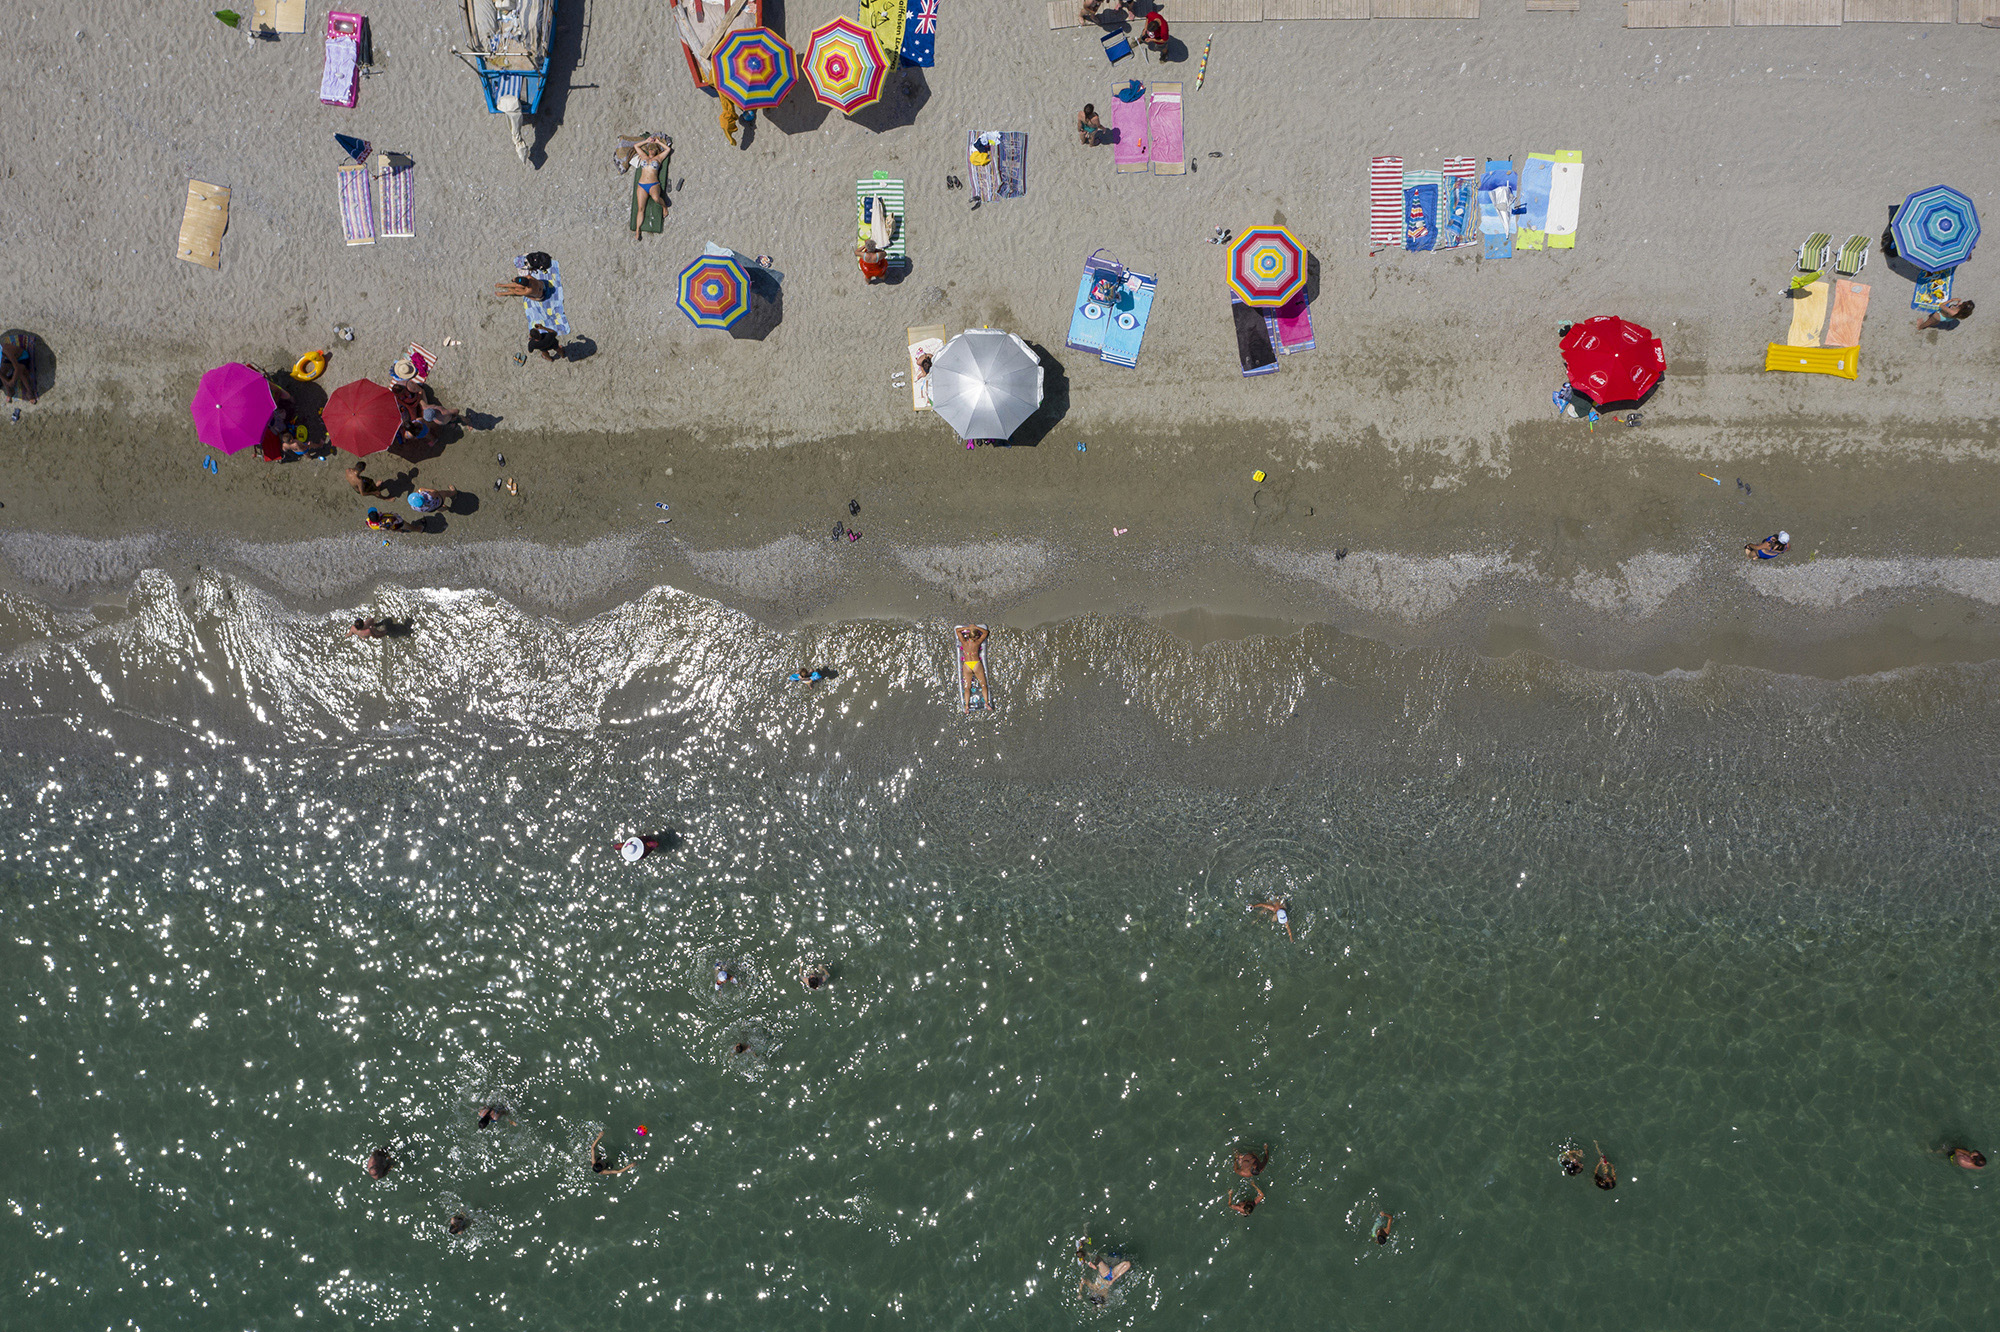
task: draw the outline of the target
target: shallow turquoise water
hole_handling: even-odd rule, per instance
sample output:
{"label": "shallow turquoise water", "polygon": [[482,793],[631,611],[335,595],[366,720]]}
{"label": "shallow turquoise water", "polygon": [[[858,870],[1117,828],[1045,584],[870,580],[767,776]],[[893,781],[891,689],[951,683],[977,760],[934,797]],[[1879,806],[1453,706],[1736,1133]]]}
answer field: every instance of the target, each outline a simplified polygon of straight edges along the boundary
{"label": "shallow turquoise water", "polygon": [[[1982,1326],[1991,1307],[1992,1185],[1931,1153],[1946,1141],[1997,1142],[1990,679],[1977,667],[1827,685],[1737,673],[1655,680],[1406,654],[1316,635],[1190,650],[1144,626],[1096,621],[996,641],[997,718],[951,716],[941,632],[855,625],[791,645],[689,598],[632,606],[569,630],[472,594],[407,594],[418,633],[385,646],[338,643],[328,625],[219,584],[139,598],[130,621],[56,628],[10,658],[0,690],[0,912],[6,923],[0,994],[16,1075],[0,1083],[2,1284],[23,1327],[272,1327],[300,1324],[626,1328],[692,1315],[703,1327],[1197,1324],[1630,1328]],[[1084,1234],[1137,1264],[1105,1310],[1082,1304],[1069,1251]],[[1230,1146],[1269,1141],[1268,1203],[1246,1219],[1220,1207]],[[1613,1194],[1556,1171],[1556,1143],[1601,1140],[1622,1174]],[[796,696],[767,682],[801,654],[844,666],[835,689]],[[609,843],[629,828],[677,833],[677,845],[633,867]],[[1294,902],[1295,942],[1245,905],[1278,895]],[[597,1131],[631,1172],[595,1178],[585,1162]],[[808,960],[834,967],[833,991],[809,996],[794,977]],[[377,1183],[358,1165],[388,1143],[402,1165]],[[517,1122],[481,1132],[476,1108],[497,1096]],[[1398,1216],[1390,1246],[1368,1240],[1378,1207]]]}

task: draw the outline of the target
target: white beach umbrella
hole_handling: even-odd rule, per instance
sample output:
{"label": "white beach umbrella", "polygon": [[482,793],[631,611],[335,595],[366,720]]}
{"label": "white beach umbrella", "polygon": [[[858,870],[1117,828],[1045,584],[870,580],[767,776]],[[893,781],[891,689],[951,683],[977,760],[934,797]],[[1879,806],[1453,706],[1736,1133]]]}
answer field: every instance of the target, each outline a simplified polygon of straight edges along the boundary
{"label": "white beach umbrella", "polygon": [[969,329],[951,340],[934,358],[930,378],[932,407],[963,439],[1006,439],[1039,409],[1043,394],[1043,369],[1036,354],[1018,337],[999,330]]}

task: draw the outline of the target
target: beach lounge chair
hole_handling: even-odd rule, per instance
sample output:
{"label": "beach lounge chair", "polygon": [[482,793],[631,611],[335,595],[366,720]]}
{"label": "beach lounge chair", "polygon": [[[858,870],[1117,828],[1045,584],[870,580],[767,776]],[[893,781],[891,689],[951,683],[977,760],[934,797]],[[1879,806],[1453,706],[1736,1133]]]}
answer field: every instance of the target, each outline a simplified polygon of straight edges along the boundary
{"label": "beach lounge chair", "polygon": [[1843,244],[1835,261],[1835,271],[1838,276],[1853,278],[1865,268],[1869,253],[1870,239],[1863,235],[1851,235]]}
{"label": "beach lounge chair", "polygon": [[1795,272],[1790,284],[1792,291],[1808,285],[1820,277],[1830,261],[1831,241],[1830,233],[1811,234],[1799,247]]}
{"label": "beach lounge chair", "polygon": [[1113,64],[1133,54],[1128,35],[1120,30],[1105,34],[1101,40],[1103,48],[1108,60]]}

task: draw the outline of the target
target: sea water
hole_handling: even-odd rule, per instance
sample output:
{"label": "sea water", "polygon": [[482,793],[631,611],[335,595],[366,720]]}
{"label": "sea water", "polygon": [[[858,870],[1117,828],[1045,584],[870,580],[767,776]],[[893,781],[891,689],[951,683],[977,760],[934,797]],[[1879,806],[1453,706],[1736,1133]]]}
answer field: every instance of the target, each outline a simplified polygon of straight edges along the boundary
{"label": "sea water", "polygon": [[[2000,1144],[1992,814],[2000,678],[1992,664],[1927,667],[1837,682],[1722,669],[1659,677],[1383,646],[1321,629],[1195,647],[1150,622],[1097,618],[993,635],[993,713],[959,715],[949,625],[860,623],[779,636],[734,611],[665,588],[574,624],[529,614],[484,591],[382,588],[373,606],[398,632],[368,643],[235,579],[144,574],[123,609],[62,613],[15,598],[0,606],[0,890],[5,1324],[21,1328],[1197,1327],[1636,1328],[1982,1326],[1992,1318],[1993,1185],[1935,1149]],[[1075,1244],[1134,1263],[1102,1309],[1078,1298]],[[1271,1146],[1260,1208],[1227,1210],[1231,1148]],[[1558,1172],[1557,1146],[1572,1139],[1615,1160],[1615,1191]],[[634,865],[613,844],[634,831],[663,843]],[[839,672],[812,689],[783,682],[802,665]],[[377,1182],[360,1165],[379,1146],[399,1165]],[[1291,935],[1253,905],[1289,901]]]}

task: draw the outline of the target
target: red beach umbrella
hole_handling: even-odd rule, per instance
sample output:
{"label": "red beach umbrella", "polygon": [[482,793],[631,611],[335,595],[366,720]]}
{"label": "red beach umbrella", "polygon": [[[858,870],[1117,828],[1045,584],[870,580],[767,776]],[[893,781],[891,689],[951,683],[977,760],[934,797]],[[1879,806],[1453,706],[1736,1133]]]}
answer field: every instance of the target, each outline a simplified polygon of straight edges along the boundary
{"label": "red beach umbrella", "polygon": [[322,414],[329,440],[337,447],[356,456],[364,456],[385,449],[394,442],[403,422],[402,410],[392,390],[364,378],[342,386],[330,395]]}
{"label": "red beach umbrella", "polygon": [[1571,385],[1599,406],[1639,400],[1664,376],[1665,358],[1661,341],[1648,329],[1616,316],[1597,316],[1573,325],[1559,345]]}

